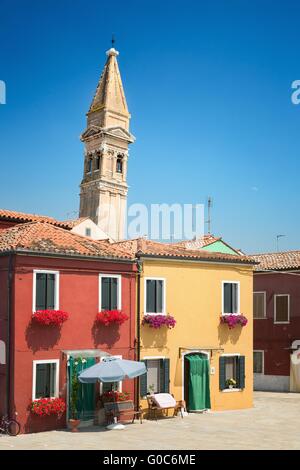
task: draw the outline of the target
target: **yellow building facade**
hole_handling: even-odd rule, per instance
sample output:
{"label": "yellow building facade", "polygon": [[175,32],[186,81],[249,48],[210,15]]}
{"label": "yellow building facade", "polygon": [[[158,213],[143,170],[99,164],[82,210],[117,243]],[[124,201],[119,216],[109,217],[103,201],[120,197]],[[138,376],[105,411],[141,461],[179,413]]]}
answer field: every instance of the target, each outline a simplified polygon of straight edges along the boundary
{"label": "yellow building facade", "polygon": [[[243,257],[224,255],[216,253],[210,256],[202,254],[191,260],[187,254],[178,259],[168,256],[140,256],[140,294],[139,298],[140,328],[140,360],[144,360],[148,369],[147,376],[141,380],[140,388],[141,406],[147,408],[146,394],[170,391],[177,400],[185,400],[189,411],[201,411],[202,409],[225,410],[239,409],[252,407],[253,399],[253,321],[252,314],[253,278],[253,264]],[[176,327],[169,329],[165,325],[155,330],[142,320],[156,314],[171,315],[176,319]],[[210,385],[196,382],[191,357],[206,360],[207,369],[205,380]],[[238,325],[231,329],[225,324],[220,322],[220,317],[227,313],[242,314],[249,320],[246,326]],[[210,396],[201,397],[203,393]]]}

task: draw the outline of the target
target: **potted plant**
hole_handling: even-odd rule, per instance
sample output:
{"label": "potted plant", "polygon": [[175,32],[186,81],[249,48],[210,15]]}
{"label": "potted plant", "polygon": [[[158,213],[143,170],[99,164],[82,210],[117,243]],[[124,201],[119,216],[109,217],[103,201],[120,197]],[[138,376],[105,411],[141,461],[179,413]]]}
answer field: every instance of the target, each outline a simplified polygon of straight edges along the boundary
{"label": "potted plant", "polygon": [[231,378],[230,378],[226,380],[226,384],[227,388],[232,389],[236,387],[237,383],[235,379]]}
{"label": "potted plant", "polygon": [[77,372],[76,363],[74,363],[74,368],[72,372],[71,383],[70,409],[71,413],[71,417],[69,421],[71,428],[71,432],[78,432],[78,427],[80,423],[80,419],[78,419],[78,411],[77,407],[78,395],[80,384],[78,378]]}
{"label": "potted plant", "polygon": [[128,413],[128,409],[130,409],[132,404],[132,400],[130,400],[130,393],[126,392],[113,391],[109,391],[102,394],[100,398],[103,404],[105,403],[110,404],[114,414],[117,413],[119,420],[124,419]]}
{"label": "potted plant", "polygon": [[243,327],[247,325],[248,321],[246,317],[242,314],[225,314],[220,316],[220,323],[223,324],[227,324],[230,330],[231,329],[232,329],[236,327],[236,326],[240,326]]}
{"label": "potted plant", "polygon": [[30,408],[32,413],[40,417],[44,417],[52,415],[56,415],[60,419],[65,411],[66,407],[65,401],[60,398],[40,398],[31,402]]}
{"label": "potted plant", "polygon": [[32,314],[32,320],[37,323],[42,325],[49,326],[49,325],[56,326],[61,326],[64,322],[68,320],[69,316],[67,312],[59,310],[39,310]]}
{"label": "potted plant", "polygon": [[142,323],[142,325],[147,325],[152,328],[157,329],[158,329],[165,326],[169,329],[174,328],[176,324],[176,321],[174,317],[169,314],[165,315],[161,314],[147,314],[146,316],[145,314]]}
{"label": "potted plant", "polygon": [[128,315],[126,314],[121,310],[105,310],[100,312],[99,312],[96,317],[96,323],[106,326],[108,326],[112,324],[121,325],[126,321],[129,319]]}

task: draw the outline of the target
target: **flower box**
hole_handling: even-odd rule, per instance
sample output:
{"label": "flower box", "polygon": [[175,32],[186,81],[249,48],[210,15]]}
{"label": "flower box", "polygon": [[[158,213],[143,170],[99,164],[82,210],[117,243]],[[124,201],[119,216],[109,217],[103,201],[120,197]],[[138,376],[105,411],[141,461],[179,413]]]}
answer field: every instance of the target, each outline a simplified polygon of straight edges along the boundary
{"label": "flower box", "polygon": [[130,318],[122,311],[120,310],[105,310],[100,312],[99,312],[96,317],[96,322],[101,324],[105,326],[109,326],[110,324],[114,324],[121,325]]}
{"label": "flower box", "polygon": [[37,310],[32,316],[33,321],[43,325],[52,325],[59,326],[63,323],[69,318],[69,314],[66,312],[59,310]]}
{"label": "flower box", "polygon": [[173,316],[169,315],[159,315],[161,314],[155,315],[157,314],[149,315],[149,314],[144,316],[142,323],[142,325],[147,325],[152,328],[157,329],[161,328],[161,327],[165,326],[170,329],[175,327],[176,323],[176,321]]}
{"label": "flower box", "polygon": [[66,409],[66,405],[63,399],[59,398],[41,398],[31,402],[31,412],[37,416],[44,417],[52,415],[57,415],[60,419]]}
{"label": "flower box", "polygon": [[238,326],[245,327],[248,322],[247,318],[244,315],[240,314],[225,314],[220,316],[220,323],[227,324],[230,330]]}

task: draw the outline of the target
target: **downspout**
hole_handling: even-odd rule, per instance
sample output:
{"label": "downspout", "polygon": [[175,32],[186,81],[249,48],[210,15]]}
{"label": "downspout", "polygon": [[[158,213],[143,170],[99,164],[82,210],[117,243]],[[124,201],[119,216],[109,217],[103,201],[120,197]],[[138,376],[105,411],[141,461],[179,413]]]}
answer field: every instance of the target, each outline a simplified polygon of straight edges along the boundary
{"label": "downspout", "polygon": [[12,325],[12,295],[13,263],[13,255],[11,252],[9,255],[8,271],[7,288],[7,327],[6,350],[6,413],[9,417],[11,409],[11,389],[12,391],[11,382],[11,362],[12,364],[11,357],[11,347]]}
{"label": "downspout", "polygon": [[[137,350],[136,357],[137,361],[140,361],[140,353],[141,339],[140,330],[141,332],[140,325],[140,292],[141,278],[142,266],[140,260],[138,259],[136,263],[138,271],[137,272],[137,319],[136,317],[137,325],[137,335],[136,346]],[[140,402],[140,379],[138,376],[137,380],[136,401],[136,409],[139,410]]]}

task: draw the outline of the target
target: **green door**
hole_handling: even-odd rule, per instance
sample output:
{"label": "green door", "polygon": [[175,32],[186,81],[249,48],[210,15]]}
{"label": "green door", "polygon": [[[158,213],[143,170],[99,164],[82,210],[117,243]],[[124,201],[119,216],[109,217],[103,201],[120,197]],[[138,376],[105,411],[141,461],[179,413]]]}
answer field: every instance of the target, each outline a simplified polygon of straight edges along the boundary
{"label": "green door", "polygon": [[[83,421],[93,419],[95,410],[95,384],[85,384],[78,382],[78,389],[76,406],[78,419]],[[71,410],[72,382],[74,383],[74,379],[76,380],[80,372],[85,369],[90,367],[95,364],[95,358],[88,358],[84,359],[80,358],[75,358],[71,356],[68,362],[69,393],[69,418]]]}
{"label": "green door", "polygon": [[187,406],[190,411],[197,411],[211,408],[210,398],[209,375],[209,361],[206,355],[195,354],[185,356],[187,362],[186,366],[188,367],[188,395]]}

